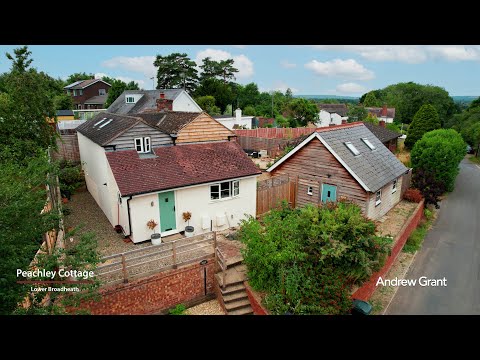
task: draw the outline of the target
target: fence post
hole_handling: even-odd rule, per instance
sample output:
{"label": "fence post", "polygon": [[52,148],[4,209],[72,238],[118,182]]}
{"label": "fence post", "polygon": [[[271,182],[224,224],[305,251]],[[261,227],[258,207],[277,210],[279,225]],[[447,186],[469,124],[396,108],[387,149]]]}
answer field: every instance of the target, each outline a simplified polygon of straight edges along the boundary
{"label": "fence post", "polygon": [[172,247],[173,255],[172,253],[173,259],[173,268],[175,269],[177,268],[176,249],[176,240],[174,241],[172,241]]}
{"label": "fence post", "polygon": [[123,280],[124,283],[128,283],[128,276],[126,266],[125,256],[123,252],[121,255],[122,269],[124,279]]}

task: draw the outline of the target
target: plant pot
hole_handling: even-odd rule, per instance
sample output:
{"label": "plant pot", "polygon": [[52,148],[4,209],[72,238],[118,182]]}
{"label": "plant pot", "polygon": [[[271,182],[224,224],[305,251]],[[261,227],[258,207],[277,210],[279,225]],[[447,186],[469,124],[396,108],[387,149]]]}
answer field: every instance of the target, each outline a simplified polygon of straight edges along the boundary
{"label": "plant pot", "polygon": [[161,234],[159,233],[155,233],[151,235],[151,241],[152,245],[160,245],[162,242],[161,238]]}
{"label": "plant pot", "polygon": [[185,236],[188,237],[192,237],[194,232],[194,227],[192,226],[186,226],[185,229]]}
{"label": "plant pot", "polygon": [[115,226],[114,228],[117,233],[122,233],[123,230],[121,225],[115,225]]}

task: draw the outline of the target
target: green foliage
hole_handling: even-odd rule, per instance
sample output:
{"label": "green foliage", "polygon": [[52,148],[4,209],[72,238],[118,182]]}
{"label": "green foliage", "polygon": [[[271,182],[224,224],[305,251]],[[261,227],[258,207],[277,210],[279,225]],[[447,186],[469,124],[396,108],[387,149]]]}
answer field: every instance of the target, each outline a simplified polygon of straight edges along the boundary
{"label": "green foliage", "polygon": [[174,309],[169,310],[169,314],[172,315],[185,315],[185,312],[186,308],[184,304],[177,304]]}
{"label": "green foliage", "polygon": [[301,98],[296,98],[290,102],[287,106],[287,110],[289,114],[298,126],[307,126],[309,122],[315,123],[318,119],[318,114],[319,112],[317,106],[314,102]]}
{"label": "green foliage", "polygon": [[7,52],[6,55],[7,58],[12,61],[11,72],[24,73],[32,63],[33,59],[29,59],[32,53],[28,50],[28,46],[24,46],[19,48],[14,49],[14,55],[12,55]]}
{"label": "green foliage", "polygon": [[[187,92],[192,93],[194,92],[198,84],[198,72],[196,68],[196,63],[188,57],[187,53],[173,53],[166,56],[157,55],[156,59],[154,62],[154,66],[158,68],[157,73],[157,89],[184,88]],[[212,95],[218,98],[213,94],[204,94],[207,95]]]}
{"label": "green foliage", "polygon": [[386,126],[387,129],[400,133],[401,133],[401,128],[397,125],[399,124],[393,123],[387,123]]}
{"label": "green foliage", "polygon": [[215,105],[216,101],[214,97],[212,96],[201,96],[195,99],[195,100],[200,107],[210,115],[212,116],[221,114],[220,109],[220,108]]}
{"label": "green foliage", "polygon": [[289,119],[279,114],[275,118],[276,122],[279,127],[286,128],[290,126],[290,122]]}
{"label": "green foliage", "polygon": [[242,108],[249,106],[253,106],[258,105],[260,98],[260,93],[258,87],[255,83],[249,83],[244,86],[242,85],[238,85],[237,90],[237,97],[238,105]]}
{"label": "green foliage", "polygon": [[242,113],[246,116],[254,116],[256,115],[256,111],[254,107],[250,105],[244,108]]}
{"label": "green foliage", "polygon": [[377,107],[381,106],[381,101],[376,97],[374,92],[369,92],[365,97],[363,104],[364,107]]}
{"label": "green foliage", "polygon": [[60,189],[62,193],[67,195],[68,198],[72,194],[84,183],[84,179],[81,168],[81,165],[77,163],[69,161],[61,161],[60,167],[58,175],[60,184]]}
{"label": "green foliage", "polygon": [[268,293],[265,301],[267,306],[273,313],[282,314],[288,311],[295,314],[346,314],[351,306],[351,300],[349,292],[351,285],[368,279],[371,274],[381,268],[388,253],[390,239],[375,236],[375,224],[363,216],[359,207],[348,202],[331,203],[321,207],[309,205],[299,209],[290,209],[284,201],[281,208],[268,213],[261,222],[252,217],[241,222],[240,237],[247,247],[242,251],[248,270],[249,281],[254,288]]}
{"label": "green foliage", "polygon": [[466,152],[466,145],[461,136],[454,129],[439,129],[427,133],[416,143],[411,152],[411,158],[414,174],[419,171],[424,171],[430,174],[444,185],[446,191],[453,191],[455,179],[459,172],[459,164],[464,157]]}
{"label": "green foliage", "polygon": [[[419,226],[413,231],[407,240],[403,248],[403,252],[412,253],[414,253],[421,248],[421,246],[430,226],[432,220],[428,220],[426,223]],[[430,210],[426,209],[424,210],[428,211]]]}
{"label": "green foliage", "polygon": [[418,111],[415,115],[412,122],[409,126],[407,136],[405,140],[405,146],[410,149],[411,149],[418,140],[421,139],[424,134],[430,131],[441,128],[441,126],[437,111],[431,104],[424,104]]}
{"label": "green foliage", "polygon": [[195,97],[210,96],[214,96],[216,106],[219,107],[221,112],[223,113],[228,105],[233,103],[235,99],[235,87],[233,83],[225,83],[220,80],[212,78],[202,80],[195,92]]}
{"label": "green foliage", "polygon": [[228,104],[225,109],[223,113],[223,115],[232,115],[232,113],[233,109],[231,104]]}
{"label": "green foliage", "polygon": [[[470,106],[470,108],[460,114],[455,114],[445,125],[445,127],[454,129],[461,134],[465,141],[473,147],[477,148],[480,143],[480,106],[474,105],[476,106]],[[473,105],[476,102],[472,102]]]}
{"label": "green foliage", "polygon": [[356,106],[350,106],[348,111],[347,114],[349,122],[359,121],[363,121],[367,118],[368,114],[368,111],[362,106],[354,105]]}
{"label": "green foliage", "polygon": [[55,110],[72,110],[73,108],[73,97],[67,94],[60,94],[62,95],[57,95],[53,98]]}
{"label": "green foliage", "polygon": [[371,123],[377,125],[379,124],[379,122],[378,118],[374,115],[370,113],[369,112],[367,116],[363,121]]}
{"label": "green foliage", "polygon": [[138,83],[137,83],[133,81],[129,82],[128,84],[121,80],[117,79],[108,79],[111,81],[108,83],[112,85],[108,92],[105,107],[109,107],[125,90],[139,90],[139,88]]}
{"label": "green foliage", "polygon": [[224,83],[235,80],[235,73],[238,73],[238,69],[233,66],[234,61],[233,59],[221,60],[217,61],[213,60],[209,57],[207,57],[202,60],[202,65],[200,65],[202,72],[200,78],[201,80],[213,78],[219,79],[223,79]]}
{"label": "green foliage", "polygon": [[78,81],[85,80],[93,79],[95,78],[94,74],[88,74],[84,72],[80,72],[69,75],[65,82],[67,86],[73,83]]}

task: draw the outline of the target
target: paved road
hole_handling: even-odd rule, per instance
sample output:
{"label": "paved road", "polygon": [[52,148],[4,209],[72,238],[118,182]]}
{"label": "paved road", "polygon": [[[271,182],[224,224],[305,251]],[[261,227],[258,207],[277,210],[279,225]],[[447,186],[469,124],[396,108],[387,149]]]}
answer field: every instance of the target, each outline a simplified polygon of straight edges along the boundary
{"label": "paved road", "polygon": [[455,189],[446,199],[440,203],[441,208],[436,222],[424,241],[422,249],[418,253],[406,277],[408,279],[417,279],[422,276],[437,279],[447,277],[447,287],[422,287],[418,285],[411,287],[400,287],[387,310],[386,314],[480,314],[480,168],[465,159],[461,164],[461,171],[457,178]]}

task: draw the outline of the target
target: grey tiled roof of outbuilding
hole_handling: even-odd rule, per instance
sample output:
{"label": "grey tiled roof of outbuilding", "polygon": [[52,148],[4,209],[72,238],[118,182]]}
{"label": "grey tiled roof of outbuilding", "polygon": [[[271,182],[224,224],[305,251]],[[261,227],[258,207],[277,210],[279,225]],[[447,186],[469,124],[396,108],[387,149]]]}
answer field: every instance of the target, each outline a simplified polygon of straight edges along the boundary
{"label": "grey tiled roof of outbuilding", "polygon": [[[142,112],[146,110],[157,110],[156,100],[160,98],[160,93],[164,93],[166,99],[170,100],[174,100],[184,89],[159,89],[157,90],[127,90],[122,93],[109,107],[107,111],[111,113],[122,114],[131,114],[138,113]],[[143,96],[135,103],[125,103],[125,96],[130,94],[142,94]]]}
{"label": "grey tiled roof of outbuilding", "polygon": [[[319,132],[320,136],[331,148],[361,180],[372,192],[376,192],[390,182],[397,178],[408,170],[380,141],[364,124],[356,126],[342,128],[340,127],[326,131]],[[355,157],[346,146],[344,142],[351,142],[361,154]],[[371,150],[361,139],[366,138],[375,146],[376,150]]]}

